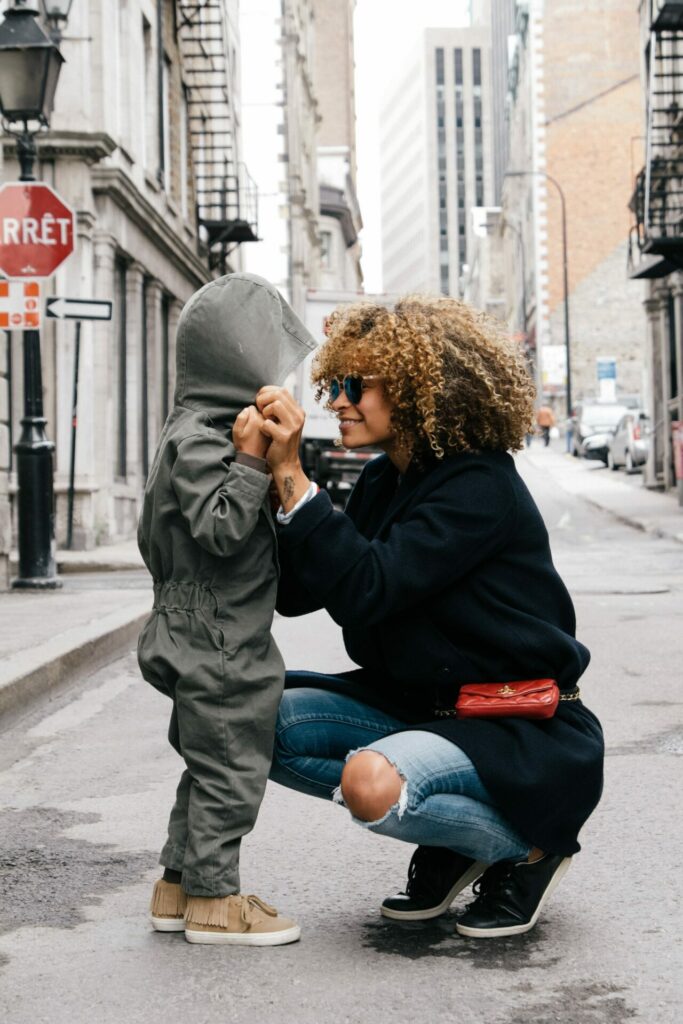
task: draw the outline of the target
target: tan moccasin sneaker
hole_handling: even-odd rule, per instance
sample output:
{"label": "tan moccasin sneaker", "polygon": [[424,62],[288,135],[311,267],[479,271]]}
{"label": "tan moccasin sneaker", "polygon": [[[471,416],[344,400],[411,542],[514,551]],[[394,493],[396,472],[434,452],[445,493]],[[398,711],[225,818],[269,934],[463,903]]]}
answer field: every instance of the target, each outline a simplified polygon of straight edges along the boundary
{"label": "tan moccasin sneaker", "polygon": [[220,898],[209,898],[188,896],[185,918],[185,939],[192,943],[270,946],[292,943],[300,939],[300,927],[293,921],[279,916],[276,910],[254,895],[235,894]]}
{"label": "tan moccasin sneaker", "polygon": [[155,881],[150,908],[152,925],[154,929],[161,932],[182,932],[185,928],[185,922],[184,917],[187,900],[186,895],[179,884],[169,883],[162,879]]}

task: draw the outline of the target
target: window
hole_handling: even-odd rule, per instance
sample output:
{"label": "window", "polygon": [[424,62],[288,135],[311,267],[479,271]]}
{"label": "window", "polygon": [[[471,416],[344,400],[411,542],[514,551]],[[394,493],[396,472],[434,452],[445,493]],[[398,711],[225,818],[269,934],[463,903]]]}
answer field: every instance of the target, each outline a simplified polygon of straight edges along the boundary
{"label": "window", "polygon": [[116,335],[117,347],[116,358],[117,380],[117,436],[116,459],[116,475],[121,478],[125,478],[127,474],[127,265],[123,259],[117,258],[115,268],[115,302],[118,321]]}
{"label": "window", "polygon": [[454,50],[454,60],[455,82],[456,85],[463,85],[464,78],[463,77],[463,50],[460,48]]}
{"label": "window", "polygon": [[121,38],[122,30],[120,5],[116,3],[112,7],[113,29],[112,33],[113,37],[111,49],[112,73],[113,80],[112,84],[114,96],[113,104],[114,112],[114,133],[117,140],[122,138],[125,134],[123,127],[124,104],[122,94],[122,84],[125,79],[121,57]]}
{"label": "window", "polygon": [[[458,193],[458,233],[461,237],[464,233],[464,219],[466,181],[465,166],[464,96],[464,85],[463,52],[462,48],[455,48],[454,53],[454,93],[455,115],[455,147],[456,185]],[[464,259],[462,242],[459,244],[459,252],[460,272],[462,272],[462,265]]]}
{"label": "window", "polygon": [[436,48],[436,116],[438,175],[439,245],[440,279],[440,287],[443,294],[448,294],[449,263],[447,195],[446,173],[447,167],[445,114],[445,52],[443,48]]}
{"label": "window", "polygon": [[179,136],[179,162],[180,198],[181,212],[184,219],[188,219],[189,212],[188,165],[188,107],[186,90],[184,86],[181,94]]}
{"label": "window", "polygon": [[151,25],[143,15],[142,22],[143,52],[143,88],[142,103],[143,107],[142,158],[143,167],[149,169],[153,166],[154,152],[156,144],[156,118],[152,32]]}
{"label": "window", "polygon": [[332,233],[329,231],[321,231],[321,264],[323,268],[327,270],[332,269],[332,256],[333,244]]}
{"label": "window", "polygon": [[161,134],[161,163],[160,170],[165,190],[170,194],[172,187],[171,135],[170,116],[170,109],[171,61],[165,54],[162,63],[162,82],[161,99],[162,103]]}
{"label": "window", "polygon": [[436,83],[443,86],[445,82],[444,65],[444,52],[443,48],[436,48]]}
{"label": "window", "polygon": [[141,463],[143,476],[146,481],[149,469],[149,408],[148,353],[148,330],[147,321],[148,317],[147,308],[149,291],[148,284],[148,278],[144,278],[142,286],[140,335],[141,341],[140,349],[141,355],[141,429],[140,433],[141,439]]}
{"label": "window", "polygon": [[481,49],[474,49],[473,54],[473,80],[475,86],[481,86],[482,82],[481,75]]}
{"label": "window", "polygon": [[171,298],[165,293],[162,297],[161,312],[161,405],[162,423],[169,416],[169,396],[170,380],[169,357],[169,322]]}
{"label": "window", "polygon": [[481,64],[481,49],[473,49],[473,106],[474,128],[475,182],[475,202],[477,206],[485,205],[484,188],[484,170],[483,137],[482,73]]}

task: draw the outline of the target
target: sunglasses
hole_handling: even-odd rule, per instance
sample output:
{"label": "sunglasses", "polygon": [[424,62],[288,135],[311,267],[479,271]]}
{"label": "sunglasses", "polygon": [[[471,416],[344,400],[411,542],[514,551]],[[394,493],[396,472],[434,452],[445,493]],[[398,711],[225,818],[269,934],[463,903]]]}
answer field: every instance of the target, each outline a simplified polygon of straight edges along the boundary
{"label": "sunglasses", "polygon": [[361,400],[364,388],[365,382],[379,379],[378,375],[368,375],[364,376],[348,374],[341,381],[336,376],[330,380],[329,389],[330,401],[333,403],[339,398],[343,390],[347,398],[352,405],[358,405]]}

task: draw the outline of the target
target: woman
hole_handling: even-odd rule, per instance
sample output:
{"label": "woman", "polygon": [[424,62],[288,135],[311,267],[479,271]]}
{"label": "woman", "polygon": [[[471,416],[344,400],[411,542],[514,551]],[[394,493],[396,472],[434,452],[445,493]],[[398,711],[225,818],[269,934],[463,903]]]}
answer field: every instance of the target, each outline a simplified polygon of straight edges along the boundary
{"label": "woman", "polygon": [[[577,681],[589,662],[589,653],[576,639],[572,601],[553,565],[545,525],[508,452],[520,448],[533,417],[533,390],[519,352],[491,323],[457,300],[416,296],[401,301],[393,311],[361,304],[334,313],[313,371],[319,397],[326,392],[348,450],[374,444],[385,452],[365,468],[342,514],[305,476],[298,457],[304,413],[286,390],[267,386],[256,398],[271,442],[268,459],[281,503],[279,537],[281,569],[278,608],[283,615],[299,615],[324,607],[342,628],[347,653],[361,668],[338,676],[290,671],[279,713],[272,778],[298,791],[345,803],[355,821],[374,832],[416,844],[405,891],[383,901],[382,914],[398,920],[425,920],[443,912],[461,890],[474,881],[476,898],[455,926],[465,936],[496,937],[529,931],[580,846],[576,836],[601,794],[603,747],[600,725],[578,698]],[[462,683],[526,680],[556,678],[563,697],[553,718],[541,722],[517,718],[460,720],[452,712]]]}

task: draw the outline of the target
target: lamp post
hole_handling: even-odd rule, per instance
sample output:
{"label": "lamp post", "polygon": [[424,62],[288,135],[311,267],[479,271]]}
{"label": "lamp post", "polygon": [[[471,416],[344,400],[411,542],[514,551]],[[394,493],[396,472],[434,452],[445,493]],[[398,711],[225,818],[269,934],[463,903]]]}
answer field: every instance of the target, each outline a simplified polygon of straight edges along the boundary
{"label": "lamp post", "polygon": [[[54,532],[53,457],[54,444],[47,439],[43,409],[40,335],[38,330],[26,330],[24,334],[24,412],[21,435],[16,445],[18,488],[17,510],[18,517],[19,577],[12,582],[14,587],[26,589],[61,587],[56,571]],[[40,12],[24,0],[16,0],[0,25],[0,106],[5,130],[16,138],[21,181],[34,181],[33,167],[36,156],[35,135],[38,129],[29,128],[31,122],[46,127],[54,105],[54,97],[63,58],[56,44],[49,39],[35,19]],[[12,128],[16,124],[23,125],[20,129]]]}
{"label": "lamp post", "polygon": [[571,419],[572,411],[571,370],[570,333],[569,308],[568,261],[566,201],[564,192],[558,181],[552,176],[542,171],[519,170],[505,172],[505,178],[520,177],[529,177],[536,176],[544,178],[556,187],[561,203],[563,264],[564,316],[564,325],[566,364],[566,397],[567,419]]}

